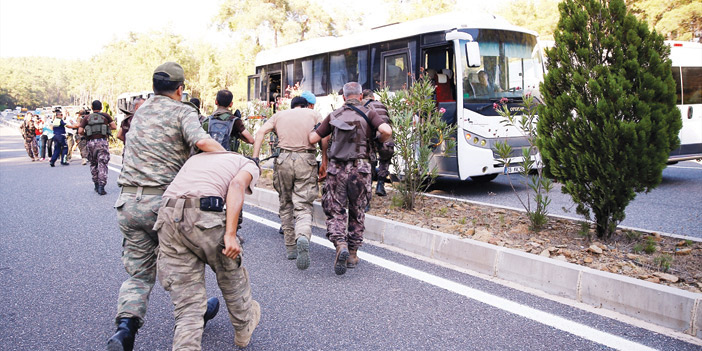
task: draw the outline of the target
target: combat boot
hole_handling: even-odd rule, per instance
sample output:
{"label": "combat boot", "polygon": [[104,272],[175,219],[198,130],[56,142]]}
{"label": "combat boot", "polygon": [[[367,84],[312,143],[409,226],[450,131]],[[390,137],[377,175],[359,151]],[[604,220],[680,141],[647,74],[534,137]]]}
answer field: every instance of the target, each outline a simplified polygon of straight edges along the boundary
{"label": "combat boot", "polygon": [[379,196],[386,196],[387,194],[384,185],[384,180],[380,179],[377,182],[376,191],[375,189],[375,194]]}
{"label": "combat boot", "polygon": [[261,314],[261,310],[260,305],[257,301],[253,300],[252,302],[251,309],[252,318],[249,322],[246,327],[240,330],[235,330],[235,345],[241,347],[245,347],[249,344],[252,334],[254,330],[257,326],[260,320]]}
{"label": "combat boot", "polygon": [[286,252],[287,256],[286,256],[288,260],[293,260],[297,259],[297,246],[295,245],[291,246],[286,246]]}
{"label": "combat boot", "polygon": [[309,249],[309,240],[304,236],[300,236],[296,241],[297,256],[296,257],[296,265],[298,269],[303,270],[307,269],[310,264]]}
{"label": "combat boot", "polygon": [[98,191],[99,184],[96,182],[94,182],[94,188],[95,192],[99,192]]}
{"label": "combat boot", "polygon": [[338,243],[336,249],[336,254],[334,266],[334,270],[337,275],[341,275],[345,274],[347,267],[347,260],[349,256],[349,252],[347,248],[347,243]]}
{"label": "combat boot", "polygon": [[357,249],[349,249],[349,256],[347,262],[346,267],[350,269],[356,268],[360,260],[357,256]]}
{"label": "combat boot", "polygon": [[98,194],[102,195],[106,195],[106,191],[104,189],[104,185],[98,185],[98,189],[97,190]]}
{"label": "combat boot", "polygon": [[204,328],[209,320],[213,319],[217,314],[219,310],[220,304],[218,298],[214,297],[213,297],[207,300],[207,307],[206,311],[204,315],[204,323],[203,328]]}
{"label": "combat boot", "polygon": [[107,349],[109,351],[132,351],[133,349],[135,336],[139,327],[137,318],[122,318],[118,320],[118,327],[116,333],[108,340]]}

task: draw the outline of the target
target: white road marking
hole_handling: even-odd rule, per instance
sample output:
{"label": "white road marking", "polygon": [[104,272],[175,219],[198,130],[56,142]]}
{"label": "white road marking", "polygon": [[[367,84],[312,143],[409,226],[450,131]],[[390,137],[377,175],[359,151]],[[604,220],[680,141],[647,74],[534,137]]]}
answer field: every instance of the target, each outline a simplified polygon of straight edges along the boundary
{"label": "white road marking", "polygon": [[[393,262],[365,252],[359,252],[358,256],[364,261],[409,277],[475,300],[510,313],[515,314],[534,321],[577,336],[590,341],[612,348],[620,350],[656,350],[649,347],[618,336],[601,331],[580,323],[575,322],[522,304],[472,288],[404,265]],[[244,217],[272,228],[278,229],[281,224],[249,213],[244,211]],[[321,245],[330,249],[334,249],[333,244],[327,240],[312,235],[312,242]]]}
{"label": "white road marking", "polygon": [[0,152],[17,152],[21,151],[26,152],[26,150],[24,149],[4,149],[0,150]]}
{"label": "white road marking", "polygon": [[677,166],[668,166],[668,168],[686,169],[702,170],[702,167],[693,167]]}

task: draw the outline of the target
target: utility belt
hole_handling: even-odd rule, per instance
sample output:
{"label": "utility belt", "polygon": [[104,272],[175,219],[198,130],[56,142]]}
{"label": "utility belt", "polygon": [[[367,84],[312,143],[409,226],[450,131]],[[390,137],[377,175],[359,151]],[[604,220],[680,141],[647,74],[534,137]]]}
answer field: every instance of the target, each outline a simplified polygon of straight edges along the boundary
{"label": "utility belt", "polygon": [[363,158],[348,160],[340,160],[332,158],[330,161],[339,164],[343,164],[345,165],[351,163],[355,166],[359,166],[361,162],[365,162],[370,163],[370,160],[367,158]]}
{"label": "utility belt", "polygon": [[183,208],[198,208],[203,211],[222,212],[224,208],[224,198],[217,196],[207,196],[209,197],[195,198],[184,198],[186,199],[168,198],[167,201],[162,205],[166,207],[176,208],[179,200],[183,200]]}
{"label": "utility belt", "polygon": [[159,188],[155,187],[149,187],[123,186],[120,193],[129,194],[136,194],[136,200],[139,201],[141,200],[143,195],[162,195],[165,191]]}
{"label": "utility belt", "polygon": [[311,153],[313,154],[317,151],[313,149],[311,150],[307,149],[309,150],[294,151],[280,148],[280,153]]}

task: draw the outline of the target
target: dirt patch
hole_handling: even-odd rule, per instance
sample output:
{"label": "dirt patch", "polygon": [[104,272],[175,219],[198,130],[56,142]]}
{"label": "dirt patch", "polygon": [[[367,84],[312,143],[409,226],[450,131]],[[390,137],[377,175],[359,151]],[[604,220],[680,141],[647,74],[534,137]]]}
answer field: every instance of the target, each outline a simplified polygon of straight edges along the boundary
{"label": "dirt patch", "polygon": [[[384,197],[373,196],[369,214],[404,223],[514,249],[592,268],[678,288],[697,293],[702,292],[702,243],[682,240],[663,236],[657,233],[652,234],[618,229],[611,239],[605,242],[597,240],[593,230],[577,221],[555,218],[550,218],[544,229],[538,232],[530,231],[527,216],[522,212],[477,205],[461,201],[422,196],[418,202],[417,210],[411,211],[404,210],[392,203],[394,190],[387,186],[388,196]],[[258,187],[273,190],[271,171],[266,170],[259,180]]]}

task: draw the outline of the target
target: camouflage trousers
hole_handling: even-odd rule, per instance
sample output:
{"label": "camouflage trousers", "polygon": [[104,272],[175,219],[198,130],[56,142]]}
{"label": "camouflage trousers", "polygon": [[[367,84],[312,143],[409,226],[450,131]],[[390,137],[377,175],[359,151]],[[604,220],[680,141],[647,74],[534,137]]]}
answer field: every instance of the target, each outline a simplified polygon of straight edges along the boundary
{"label": "camouflage trousers", "polygon": [[[349,249],[358,249],[362,244],[363,239],[365,215],[364,210],[368,200],[367,193],[371,191],[371,166],[368,160],[363,159],[344,162],[330,160],[327,169],[327,173],[322,200],[322,206],[327,218],[326,222],[327,228],[327,236],[334,244],[347,243]],[[348,226],[347,217],[346,204],[348,204]]]}
{"label": "camouflage trousers", "polygon": [[274,178],[275,188],[279,194],[279,213],[284,234],[285,245],[289,249],[295,249],[296,241],[300,236],[305,236],[310,241],[311,235],[313,203],[318,194],[317,177],[318,167],[315,154],[302,152],[289,152],[283,150],[275,160],[274,171]]}
{"label": "camouflage trousers", "polygon": [[162,197],[158,195],[143,195],[139,198],[134,194],[121,193],[114,206],[117,211],[117,216],[120,229],[123,235],[123,241],[122,262],[129,277],[121,286],[119,293],[117,314],[116,319],[125,318],[138,318],[140,327],[143,322],[147,309],[148,300],[156,278],[156,264],[158,245],[158,234],[153,228],[157,220],[157,216]]}
{"label": "camouflage trousers", "polygon": [[25,138],[25,142],[24,145],[28,155],[31,158],[39,158],[39,153],[37,145],[35,136],[30,136],[32,137]]}
{"label": "camouflage trousers", "polygon": [[79,136],[78,139],[78,147],[80,151],[81,158],[86,159],[88,158],[87,142],[87,138],[83,136]]}
{"label": "camouflage trousers", "polygon": [[68,149],[67,153],[66,162],[70,161],[72,158],[73,150],[76,143],[76,135],[71,133],[72,134],[67,134],[67,143]]}
{"label": "camouflage trousers", "polygon": [[235,260],[223,255],[226,212],[214,212],[202,211],[196,207],[183,208],[187,202],[195,199],[171,199],[172,204],[165,206],[168,199],[164,197],[155,228],[158,232],[160,246],[157,261],[158,279],[165,290],[169,292],[174,308],[175,326],[172,350],[200,350],[207,302],[205,283],[205,263],[214,271],[228,309],[230,322],[236,330],[244,329],[252,318],[252,299],[248,273],[241,264],[243,252]]}
{"label": "camouflage trousers", "polygon": [[391,162],[391,160],[379,160],[377,170],[377,175],[378,179],[385,178],[389,177],[389,169]]}
{"label": "camouflage trousers", "polygon": [[87,142],[88,159],[90,163],[90,168],[93,182],[103,186],[107,183],[108,170],[107,166],[110,159],[109,146],[106,139],[94,139]]}

